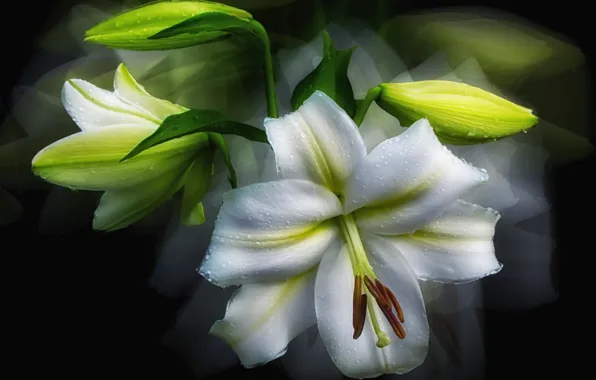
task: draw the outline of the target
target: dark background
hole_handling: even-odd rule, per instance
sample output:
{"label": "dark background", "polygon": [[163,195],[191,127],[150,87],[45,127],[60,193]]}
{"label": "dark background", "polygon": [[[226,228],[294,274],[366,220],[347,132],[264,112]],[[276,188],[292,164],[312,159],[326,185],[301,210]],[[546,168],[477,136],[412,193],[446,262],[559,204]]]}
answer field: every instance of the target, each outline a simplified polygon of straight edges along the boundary
{"label": "dark background", "polygon": [[[82,232],[65,236],[41,235],[37,232],[37,220],[46,192],[19,191],[15,194],[25,207],[25,217],[21,222],[3,228],[1,235],[5,301],[1,312],[9,322],[4,324],[3,339],[22,378],[37,373],[65,377],[90,378],[101,375],[188,379],[193,378],[182,361],[160,345],[159,339],[169,325],[182,301],[161,297],[146,285],[155,259],[146,252],[153,252],[155,241],[150,235],[132,236],[125,231],[107,234],[93,233],[90,228],[83,228]],[[574,370],[582,363],[581,344],[589,344],[591,289],[589,269],[593,254],[594,216],[594,155],[555,171],[553,178],[554,210],[556,217],[556,274],[560,297],[556,302],[529,311],[515,312],[485,311],[487,377],[495,379],[528,376],[535,378]],[[3,45],[1,82],[2,102],[0,117],[4,117],[10,91],[19,79],[20,70],[34,57],[34,38],[63,16],[76,1],[30,3],[21,0],[3,9],[3,21],[0,25]],[[588,6],[577,0],[561,2],[445,1],[398,1],[397,10],[452,5],[487,5],[523,16],[571,38],[583,50],[593,71],[594,66],[593,21]],[[265,367],[248,371],[237,368],[217,377],[259,378],[263,376],[282,376]]]}

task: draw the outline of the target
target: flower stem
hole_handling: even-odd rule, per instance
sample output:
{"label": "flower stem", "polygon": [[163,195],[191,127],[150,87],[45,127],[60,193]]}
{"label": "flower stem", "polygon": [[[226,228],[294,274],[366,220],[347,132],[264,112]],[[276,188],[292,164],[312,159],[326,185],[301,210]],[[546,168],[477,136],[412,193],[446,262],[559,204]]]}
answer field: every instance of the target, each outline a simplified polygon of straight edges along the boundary
{"label": "flower stem", "polygon": [[269,37],[263,25],[253,19],[252,24],[254,31],[262,41],[264,45],[265,61],[264,60],[265,81],[265,85],[267,101],[267,112],[269,117],[276,118],[278,117],[277,101],[275,90],[275,86],[273,66]]}
{"label": "flower stem", "polygon": [[376,100],[380,94],[382,88],[378,87],[374,87],[367,92],[366,96],[359,104],[353,119],[357,126],[360,126],[365,117],[366,114],[372,102]]}

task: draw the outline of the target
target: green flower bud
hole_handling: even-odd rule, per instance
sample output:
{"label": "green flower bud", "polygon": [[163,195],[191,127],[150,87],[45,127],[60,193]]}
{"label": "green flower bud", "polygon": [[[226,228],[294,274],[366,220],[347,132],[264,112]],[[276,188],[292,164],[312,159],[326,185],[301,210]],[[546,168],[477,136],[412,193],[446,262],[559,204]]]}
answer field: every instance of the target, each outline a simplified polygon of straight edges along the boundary
{"label": "green flower bud", "polygon": [[181,1],[179,2],[155,2],[125,11],[95,26],[87,31],[85,41],[101,44],[113,48],[136,50],[160,50],[175,49],[218,40],[229,36],[230,34],[215,25],[199,33],[187,33],[161,39],[148,39],[163,30],[178,24],[190,18],[203,14],[221,14],[248,21],[252,20],[252,15],[242,10],[222,4],[206,1]]}
{"label": "green flower bud", "polygon": [[404,83],[384,83],[379,86],[381,90],[376,100],[379,106],[399,120],[403,127],[407,127],[415,121],[422,118],[427,118],[434,129],[437,136],[447,143],[463,145],[488,142],[518,133],[534,126],[538,121],[537,116],[533,115],[532,110],[525,108],[484,90],[463,83],[439,80],[429,80]]}

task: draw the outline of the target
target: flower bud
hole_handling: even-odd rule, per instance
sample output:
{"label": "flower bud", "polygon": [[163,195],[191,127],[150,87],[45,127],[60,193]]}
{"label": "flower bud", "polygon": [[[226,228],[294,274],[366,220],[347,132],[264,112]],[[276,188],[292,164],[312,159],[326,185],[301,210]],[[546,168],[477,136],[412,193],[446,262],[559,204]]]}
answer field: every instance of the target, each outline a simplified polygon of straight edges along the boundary
{"label": "flower bud", "polygon": [[178,24],[190,18],[203,14],[221,14],[234,17],[241,20],[252,20],[251,14],[242,10],[222,4],[206,1],[181,1],[179,2],[157,2],[131,9],[117,15],[95,26],[87,31],[85,41],[101,44],[113,48],[136,50],[163,50],[180,48],[213,41],[227,37],[229,33],[215,25],[211,28],[207,28],[199,33],[193,33],[181,34],[166,38],[158,39],[149,39],[154,35],[163,30]]}
{"label": "flower bud", "polygon": [[407,127],[415,121],[422,118],[427,118],[433,127],[437,136],[447,143],[463,145],[488,142],[518,133],[535,125],[539,119],[530,110],[484,90],[463,83],[439,80],[422,81],[401,83],[385,83],[380,85],[381,90],[379,96],[376,100],[380,107],[398,119],[403,127]]}

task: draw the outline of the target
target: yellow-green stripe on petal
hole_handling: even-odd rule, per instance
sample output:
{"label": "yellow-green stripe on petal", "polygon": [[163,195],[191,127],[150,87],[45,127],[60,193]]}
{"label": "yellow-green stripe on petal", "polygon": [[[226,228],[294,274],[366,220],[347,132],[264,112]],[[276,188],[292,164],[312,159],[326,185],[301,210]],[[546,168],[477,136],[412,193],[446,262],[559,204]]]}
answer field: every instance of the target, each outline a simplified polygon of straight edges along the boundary
{"label": "yellow-green stripe on petal", "polygon": [[530,110],[484,90],[463,83],[441,80],[430,80],[404,83],[385,83],[380,85],[381,91],[377,102],[383,109],[397,118],[403,126],[408,126],[418,119],[427,118],[443,142],[454,144],[470,144],[488,142],[518,133],[532,127],[538,122],[538,118]]}
{"label": "yellow-green stripe on petal", "polygon": [[341,214],[342,208],[339,199],[326,188],[304,180],[280,180],[249,185],[232,190],[224,195],[224,201],[218,215],[211,242],[200,268],[200,274],[213,283],[219,286],[235,285],[248,282],[276,281],[294,276],[311,268],[317,264],[329,245],[338,238],[337,229],[329,219]]}
{"label": "yellow-green stripe on petal", "polygon": [[98,87],[86,81],[79,79],[72,79],[65,82],[62,91],[62,102],[66,111],[81,130],[86,130],[94,128],[100,128],[113,125],[131,125],[150,126],[156,129],[162,121],[149,113],[122,100],[112,92]]}
{"label": "yellow-green stripe on petal", "polygon": [[121,100],[138,108],[151,115],[158,120],[162,120],[173,114],[181,113],[187,111],[188,109],[165,100],[157,98],[149,94],[142,85],[139,84],[129,72],[124,64],[120,64],[116,71],[114,79],[114,92]]}
{"label": "yellow-green stripe on petal", "polygon": [[230,300],[224,318],[215,322],[211,329],[210,333],[222,338],[233,348],[243,365],[248,368],[271,361],[284,354],[290,341],[308,328],[316,323],[314,307],[314,279],[316,272],[316,267],[285,281],[243,285],[240,289]]}
{"label": "yellow-green stripe on petal", "polygon": [[95,190],[108,190],[134,186],[158,177],[173,170],[178,170],[181,165],[188,165],[199,148],[207,144],[207,136],[201,133],[175,139],[147,150],[130,160],[118,162],[142,140],[154,132],[154,128],[142,126],[129,126],[117,125],[87,130],[64,138],[46,147],[35,156],[32,163],[33,172],[48,182],[76,189]]}

